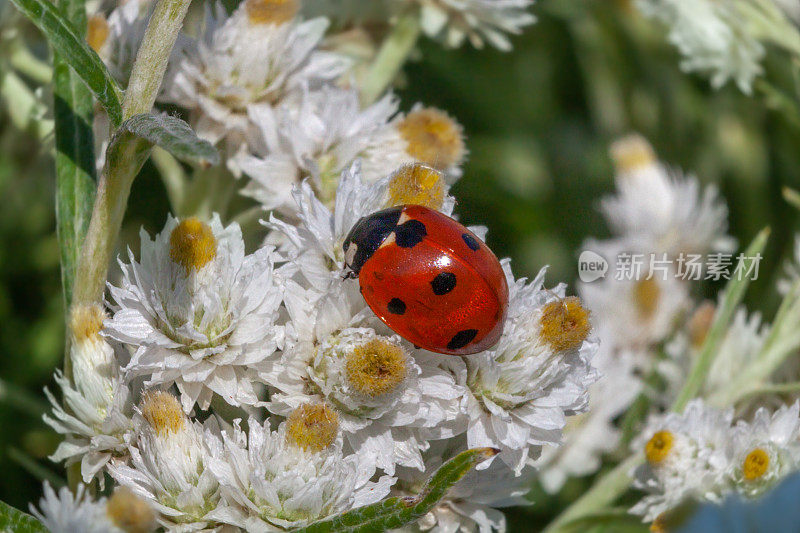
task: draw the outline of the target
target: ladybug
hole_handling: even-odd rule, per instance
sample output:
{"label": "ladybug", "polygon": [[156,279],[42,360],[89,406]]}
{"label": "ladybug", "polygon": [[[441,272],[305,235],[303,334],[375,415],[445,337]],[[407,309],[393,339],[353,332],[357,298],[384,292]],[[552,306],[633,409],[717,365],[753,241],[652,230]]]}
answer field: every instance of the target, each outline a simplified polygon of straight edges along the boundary
{"label": "ladybug", "polygon": [[342,244],[349,277],[358,278],[361,292],[368,305],[387,326],[419,348],[443,354],[462,355],[480,352],[494,345],[502,334],[508,302],[508,288],[504,272],[496,256],[479,238],[455,220],[435,210],[419,205],[405,205],[384,209],[359,219]]}

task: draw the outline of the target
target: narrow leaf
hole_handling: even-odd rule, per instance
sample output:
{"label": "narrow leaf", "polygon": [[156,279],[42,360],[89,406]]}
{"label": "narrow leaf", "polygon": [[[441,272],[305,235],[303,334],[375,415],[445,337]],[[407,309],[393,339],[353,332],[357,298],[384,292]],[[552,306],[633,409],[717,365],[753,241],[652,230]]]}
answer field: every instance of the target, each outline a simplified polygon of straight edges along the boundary
{"label": "narrow leaf", "polygon": [[415,521],[429,512],[445,494],[447,490],[466,475],[473,467],[497,454],[498,450],[491,448],[477,448],[463,452],[447,462],[435,472],[418,495],[409,497],[393,497],[377,503],[352,510],[332,518],[320,521],[295,531],[299,533],[338,533],[377,532],[400,527]]}
{"label": "narrow leaf", "polygon": [[47,529],[34,517],[15,508],[10,506],[0,500],[0,531],[6,532],[23,533],[47,533]]}
{"label": "narrow leaf", "polygon": [[120,127],[109,148],[109,152],[115,150],[118,145],[131,135],[147,141],[151,145],[157,145],[169,152],[178,159],[198,164],[202,166],[211,166],[219,163],[219,155],[216,149],[208,142],[199,138],[186,122],[176,117],[165,114],[155,113],[145,113],[136,115],[125,121]]}
{"label": "narrow leaf", "polygon": [[91,90],[96,98],[105,108],[113,124],[118,126],[122,119],[122,110],[120,102],[120,89],[97,54],[90,48],[81,35],[56,6],[48,0],[11,0],[13,4],[29,18],[45,35],[51,45]]}
{"label": "narrow leaf", "polygon": [[[80,249],[88,227],[95,195],[96,181],[93,129],[93,103],[92,94],[58,49],[53,48],[54,72],[54,106],[56,158],[56,211],[57,229],[61,258],[61,269],[64,300],[68,309],[71,302],[73,281]],[[83,0],[59,0],[59,5],[76,29],[83,30],[86,26],[86,12]]]}

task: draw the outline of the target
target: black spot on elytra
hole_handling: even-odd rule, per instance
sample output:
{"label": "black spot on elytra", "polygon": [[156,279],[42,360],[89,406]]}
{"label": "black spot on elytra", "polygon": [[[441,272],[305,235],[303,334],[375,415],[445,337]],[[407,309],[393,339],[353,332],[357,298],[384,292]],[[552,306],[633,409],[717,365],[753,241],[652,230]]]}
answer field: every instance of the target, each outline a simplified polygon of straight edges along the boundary
{"label": "black spot on elytra", "polygon": [[443,295],[448,293],[454,289],[456,285],[456,278],[455,274],[448,272],[442,272],[435,277],[430,283],[430,284],[435,295]]}
{"label": "black spot on elytra", "polygon": [[406,305],[401,299],[397,298],[392,298],[387,306],[388,311],[393,314],[398,315],[403,315],[406,310]]}
{"label": "black spot on elytra", "polygon": [[479,244],[475,238],[465,232],[462,237],[465,243],[471,250],[476,251],[480,248]]}
{"label": "black spot on elytra", "polygon": [[421,242],[427,234],[426,226],[420,221],[411,219],[399,225],[395,229],[395,241],[398,246],[405,248],[412,248]]}
{"label": "black spot on elytra", "polygon": [[468,330],[463,330],[454,335],[450,341],[447,345],[448,350],[456,350],[462,348],[468,344],[474,339],[477,334],[477,329],[466,329]]}

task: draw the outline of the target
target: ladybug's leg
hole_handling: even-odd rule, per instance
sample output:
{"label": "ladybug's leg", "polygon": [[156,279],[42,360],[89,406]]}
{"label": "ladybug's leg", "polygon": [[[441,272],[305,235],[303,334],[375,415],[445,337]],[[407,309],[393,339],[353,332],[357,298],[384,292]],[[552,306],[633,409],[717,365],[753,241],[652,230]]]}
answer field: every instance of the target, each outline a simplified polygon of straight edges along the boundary
{"label": "ladybug's leg", "polygon": [[351,271],[346,272],[343,277],[342,279],[344,280],[349,279],[355,279],[358,277],[356,273],[354,271],[350,270]]}

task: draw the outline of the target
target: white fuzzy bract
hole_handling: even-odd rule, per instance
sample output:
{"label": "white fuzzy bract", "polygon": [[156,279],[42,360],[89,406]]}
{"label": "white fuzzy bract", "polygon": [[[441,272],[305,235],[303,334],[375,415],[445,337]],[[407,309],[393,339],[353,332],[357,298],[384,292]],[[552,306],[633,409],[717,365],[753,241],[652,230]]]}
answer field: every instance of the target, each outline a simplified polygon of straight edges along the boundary
{"label": "white fuzzy bract", "polygon": [[127,376],[147,376],[146,386],[178,384],[184,409],[188,412],[196,402],[204,409],[208,408],[213,392],[232,405],[257,405],[258,401],[253,379],[254,373],[282,343],[282,327],[276,324],[282,294],[273,275],[274,249],[266,246],[249,255],[245,254],[240,229],[236,223],[224,228],[215,214],[208,225],[215,251],[213,258],[198,268],[177,264],[171,254],[171,236],[180,223],[170,216],[163,231],[153,240],[142,230],[141,235],[141,256],[138,263],[129,252],[130,264],[121,264],[123,275],[120,287],[109,287],[115,304],[113,317],[107,322],[107,335],[136,349],[126,369]]}
{"label": "white fuzzy bract", "polygon": [[688,72],[700,72],[708,75],[714,88],[719,88],[729,81],[735,82],[742,92],[750,95],[754,79],[763,72],[761,62],[765,54],[765,48],[752,33],[747,16],[739,10],[733,1],[720,2],[713,0],[637,0],[637,5],[644,15],[656,19],[667,26],[670,41],[682,54],[681,68]]}
{"label": "white fuzzy bract", "polygon": [[519,34],[525,26],[532,24],[537,19],[526,10],[533,4],[533,0],[411,0],[420,3],[422,30],[429,36],[442,39],[447,46],[458,47],[467,39],[474,47],[481,48],[486,40],[493,46],[504,51],[510,50],[512,46],[506,34]]}
{"label": "white fuzzy bract", "polygon": [[260,423],[250,418],[248,435],[236,425],[232,434],[224,433],[222,445],[217,448],[210,466],[220,483],[222,495],[228,506],[221,506],[211,514],[217,521],[233,525],[252,532],[281,531],[302,526],[346,510],[376,502],[386,496],[394,479],[383,475],[376,482],[369,481],[375,472],[374,465],[354,455],[343,455],[340,446],[335,444],[319,452],[305,451],[287,442],[284,425],[272,432],[269,422]]}

